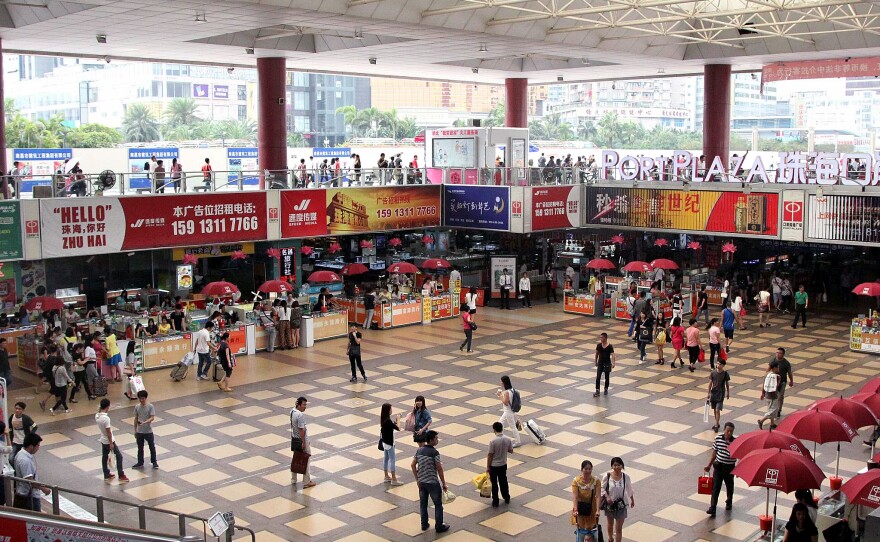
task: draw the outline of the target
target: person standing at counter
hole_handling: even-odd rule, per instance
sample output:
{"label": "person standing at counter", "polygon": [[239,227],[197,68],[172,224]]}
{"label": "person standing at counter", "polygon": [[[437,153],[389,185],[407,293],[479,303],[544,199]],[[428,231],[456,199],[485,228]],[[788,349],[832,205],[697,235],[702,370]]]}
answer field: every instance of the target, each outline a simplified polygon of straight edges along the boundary
{"label": "person standing at counter", "polygon": [[260,323],[263,327],[267,335],[267,352],[274,352],[275,338],[277,333],[276,324],[276,317],[274,312],[269,304],[265,302],[261,304],[261,305],[257,315]]}
{"label": "person standing at counter", "polygon": [[450,289],[453,290],[455,289],[455,285],[458,284],[461,288],[461,274],[457,266],[452,266],[452,269],[450,273],[449,280]]}
{"label": "person standing at counter", "polygon": [[509,302],[510,290],[512,286],[512,279],[507,268],[504,268],[501,275],[498,280],[498,284],[500,289],[501,305],[502,309],[510,310]]}
{"label": "person standing at counter", "polygon": [[173,310],[170,315],[170,319],[172,324],[172,329],[176,332],[181,332],[185,331],[184,326],[185,319],[185,315],[182,309],[182,305],[178,302],[175,306],[174,312]]}
{"label": "person standing at counter", "polygon": [[530,280],[527,273],[523,272],[519,284],[520,295],[522,296],[522,306],[525,307],[531,308],[531,302],[530,295],[531,287]]}
{"label": "person standing at counter", "polygon": [[79,321],[79,316],[74,309],[73,306],[68,306],[65,310],[64,315],[64,319],[67,327],[71,327],[75,326],[76,322]]}
{"label": "person standing at counter", "polygon": [[365,319],[364,321],[363,330],[365,331],[371,328],[375,311],[375,302],[376,298],[374,294],[374,288],[370,287],[367,290],[364,296]]}
{"label": "person standing at counter", "polygon": [[552,294],[554,304],[558,302],[556,291],[558,287],[558,282],[554,273],[551,266],[549,264],[545,271],[545,277],[547,284],[546,301],[550,304],[550,298]]}
{"label": "person standing at counter", "polygon": [[287,300],[281,300],[275,308],[278,322],[279,344],[279,350],[291,349],[291,327],[290,323],[291,315],[291,309],[287,307]]}
{"label": "person standing at counter", "polygon": [[361,358],[361,344],[362,334],[358,332],[354,323],[349,326],[347,354],[349,358],[352,377],[349,382],[357,383],[356,368],[360,371],[365,383],[367,380]]}
{"label": "person standing at counter", "polygon": [[171,324],[166,316],[161,316],[161,322],[158,327],[158,334],[163,335],[168,335],[171,330]]}
{"label": "person standing at counter", "polygon": [[290,328],[291,338],[291,347],[294,349],[298,348],[300,340],[300,329],[302,324],[303,310],[296,299],[291,302]]}

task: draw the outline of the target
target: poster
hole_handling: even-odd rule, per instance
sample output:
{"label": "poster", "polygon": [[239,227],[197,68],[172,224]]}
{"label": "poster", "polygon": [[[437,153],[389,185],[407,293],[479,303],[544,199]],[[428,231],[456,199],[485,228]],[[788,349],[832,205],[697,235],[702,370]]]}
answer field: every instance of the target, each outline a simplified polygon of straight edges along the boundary
{"label": "poster", "polygon": [[267,200],[265,192],[242,192],[182,195],[167,195],[151,197],[149,206],[142,197],[115,197],[48,199],[40,201],[43,258],[49,258],[167,247],[263,240],[267,239]]}
{"label": "poster", "polygon": [[192,288],[193,284],[193,266],[188,264],[186,265],[176,265],[176,282],[178,290],[188,290]]}
{"label": "poster", "polygon": [[509,231],[510,227],[510,191],[508,187],[483,186],[454,186],[444,185],[444,226]]}
{"label": "poster", "polygon": [[566,312],[592,316],[596,316],[595,298],[593,297],[565,295],[563,310]]}
{"label": "poster", "polygon": [[458,138],[442,138],[432,139],[432,165],[436,167],[465,168],[471,168],[476,167],[477,163],[476,144],[476,137],[460,137]]}
{"label": "poster", "polygon": [[[441,186],[408,186],[326,189],[326,212],[328,233],[333,234],[435,227],[440,225],[441,195]],[[286,212],[282,203],[282,215]]]}
{"label": "poster", "polygon": [[847,195],[809,195],[809,205],[808,238],[819,240],[868,243],[880,243],[880,197]]}
{"label": "poster", "polygon": [[213,85],[213,98],[216,99],[224,99],[224,100],[229,98],[229,85]]}
{"label": "poster", "polygon": [[292,247],[285,248],[281,248],[279,261],[280,267],[280,275],[279,280],[290,282],[295,284],[297,282],[295,261],[296,249]]}
{"label": "poster", "polygon": [[180,260],[182,261],[185,255],[194,255],[196,259],[218,257],[230,257],[236,252],[241,252],[247,255],[254,255],[254,243],[228,243],[230,244],[197,246],[182,248],[174,248],[172,251],[172,259],[176,261]]}
{"label": "poster", "polygon": [[33,297],[42,296],[46,295],[47,289],[45,265],[42,259],[33,261],[20,261],[22,293],[21,294],[24,301],[28,300]]}
{"label": "poster", "polygon": [[4,261],[15,260],[23,258],[22,238],[20,204],[16,201],[0,201],[0,261]]}
{"label": "poster", "polygon": [[580,227],[581,201],[581,193],[580,186],[539,187],[532,188],[531,231],[536,231],[577,227]]}
{"label": "poster", "polygon": [[518,181],[522,181],[526,179],[525,160],[525,139],[512,139],[510,163],[509,165],[513,168],[513,178]]}
{"label": "poster", "polygon": [[585,225],[621,226],[643,229],[664,229],[682,231],[698,231],[708,233],[733,233],[741,235],[770,236],[775,237],[779,235],[779,193],[752,194],[702,190],[697,191],[596,187],[587,187],[585,206]]}
{"label": "poster", "polygon": [[[128,149],[128,172],[132,174],[129,178],[129,183],[128,188],[133,189],[145,189],[152,188],[152,184],[149,175],[149,168],[145,168],[148,162],[151,162],[153,155],[157,160],[162,160],[164,169],[166,170],[166,177],[170,179],[171,161],[179,156],[179,148],[161,147],[163,148],[132,148]],[[184,168],[186,172],[186,165],[181,164]]]}
{"label": "poster", "polygon": [[283,239],[319,236],[328,234],[326,215],[326,191],[322,189],[309,189],[305,190],[291,190],[281,191],[280,215],[281,219],[281,235]]}
{"label": "poster", "polygon": [[500,298],[499,278],[502,274],[504,269],[507,269],[511,278],[511,297],[515,299],[518,283],[517,274],[516,257],[497,257],[493,256],[491,259],[491,290],[493,298]]}
{"label": "poster", "polygon": [[227,156],[228,180],[230,184],[237,185],[239,177],[243,175],[242,184],[255,186],[259,184],[258,148],[227,148]]}
{"label": "poster", "polygon": [[61,149],[13,149],[13,162],[19,162],[19,169],[24,173],[16,181],[18,193],[32,192],[34,186],[51,186],[53,174],[62,167],[65,161],[73,157],[72,149],[65,148]]}
{"label": "poster", "polygon": [[781,239],[785,241],[792,241],[803,242],[804,238],[805,212],[805,192],[802,190],[784,190],[782,193],[782,204]]}

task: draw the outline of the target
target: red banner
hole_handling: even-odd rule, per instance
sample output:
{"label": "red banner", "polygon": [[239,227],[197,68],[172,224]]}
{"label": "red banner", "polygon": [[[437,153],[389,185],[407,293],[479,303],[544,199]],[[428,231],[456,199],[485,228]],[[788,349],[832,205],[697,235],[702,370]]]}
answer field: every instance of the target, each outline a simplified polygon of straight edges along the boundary
{"label": "red banner", "polygon": [[267,207],[266,192],[213,193],[212,194],[58,199],[40,200],[41,239],[44,258],[99,254],[141,249],[214,244],[265,240],[267,236]]}
{"label": "red banner", "polygon": [[580,227],[581,191],[579,184],[574,186],[566,186],[539,188],[532,188],[532,231]]}
{"label": "red banner", "polygon": [[281,238],[298,238],[327,235],[328,231],[326,216],[327,209],[326,196],[326,191],[322,189],[312,190],[293,190],[281,192]]}
{"label": "red banner", "polygon": [[763,66],[761,80],[762,85],[769,82],[785,80],[794,80],[828,78],[880,76],[880,57],[847,58],[841,59],[810,61],[781,62]]}

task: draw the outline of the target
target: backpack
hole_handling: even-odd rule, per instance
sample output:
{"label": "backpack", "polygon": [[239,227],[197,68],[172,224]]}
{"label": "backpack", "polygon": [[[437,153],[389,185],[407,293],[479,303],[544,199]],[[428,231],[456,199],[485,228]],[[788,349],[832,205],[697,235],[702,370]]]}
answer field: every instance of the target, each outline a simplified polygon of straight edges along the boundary
{"label": "backpack", "polygon": [[149,172],[150,170],[150,162],[148,161],[144,163],[144,167],[143,168],[144,172]]}
{"label": "backpack", "polygon": [[514,413],[521,411],[521,398],[519,393],[516,389],[512,389],[511,409]]}

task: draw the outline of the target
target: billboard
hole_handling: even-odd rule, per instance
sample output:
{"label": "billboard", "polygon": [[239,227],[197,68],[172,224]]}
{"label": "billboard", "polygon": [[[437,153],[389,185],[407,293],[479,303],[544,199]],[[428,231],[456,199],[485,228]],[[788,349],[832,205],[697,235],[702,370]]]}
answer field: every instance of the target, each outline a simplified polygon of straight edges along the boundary
{"label": "billboard", "polygon": [[133,189],[138,189],[151,188],[152,185],[149,176],[149,168],[145,168],[154,156],[159,160],[164,160],[163,165],[166,171],[166,179],[170,179],[171,162],[173,158],[179,157],[179,148],[162,148],[132,148],[128,149],[128,171],[132,174],[129,179],[129,187]]}
{"label": "billboard", "polygon": [[242,180],[243,185],[251,185],[255,186],[259,184],[258,148],[227,148],[227,154],[228,180],[230,184],[237,184],[239,177],[244,171],[245,175]]}
{"label": "billboard", "polygon": [[113,197],[40,200],[41,241],[44,258],[61,257],[167,247],[217,244],[246,241],[258,241],[267,239],[267,204],[265,192],[236,192],[192,195],[175,195],[153,196],[148,200],[141,197]]}
{"label": "billboard", "polygon": [[546,230],[579,227],[581,210],[581,190],[579,185],[572,186],[542,187],[531,188],[532,192],[531,198],[532,202],[531,217],[532,231]]}
{"label": "billboard", "polygon": [[510,191],[508,187],[460,185],[456,186],[444,185],[444,226],[509,231],[510,227]]}
{"label": "billboard", "polygon": [[809,195],[809,216],[807,232],[809,238],[819,240],[867,243],[880,243],[880,197],[848,195]]}
{"label": "billboard", "polygon": [[322,189],[310,189],[308,190],[289,190],[281,192],[280,214],[281,238],[298,238],[328,235],[326,216],[326,191]]}
{"label": "billboard", "polygon": [[20,204],[16,201],[0,201],[0,261],[23,259],[22,234],[21,223]]}
{"label": "billboard", "polygon": [[585,225],[612,226],[645,229],[662,229],[680,231],[697,231],[707,233],[729,233],[733,234],[777,237],[779,233],[779,193],[751,194],[705,190],[693,191],[608,187],[587,187],[585,206]]}
{"label": "billboard", "polygon": [[60,149],[13,149],[13,161],[19,162],[19,168],[22,172],[22,176],[16,180],[18,193],[33,192],[33,186],[44,185],[51,185],[52,177],[56,170],[60,169],[66,160],[73,157],[72,149],[66,148]]}
{"label": "billboard", "polygon": [[781,212],[782,216],[781,225],[781,240],[803,242],[804,238],[805,214],[805,192],[802,190],[784,190],[782,194],[782,203]]}

